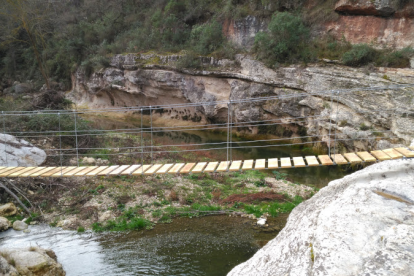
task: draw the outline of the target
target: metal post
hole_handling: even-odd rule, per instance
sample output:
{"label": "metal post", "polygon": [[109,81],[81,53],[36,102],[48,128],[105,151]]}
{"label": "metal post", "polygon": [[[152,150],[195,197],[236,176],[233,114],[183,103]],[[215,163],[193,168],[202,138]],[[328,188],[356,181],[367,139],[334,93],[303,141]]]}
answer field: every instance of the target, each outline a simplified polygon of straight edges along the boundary
{"label": "metal post", "polygon": [[7,158],[6,145],[7,144],[6,141],[6,133],[5,122],[5,118],[4,111],[2,111],[3,123],[3,130],[4,144],[5,160],[5,166],[7,166],[8,162]]}
{"label": "metal post", "polygon": [[144,166],[143,161],[143,111],[141,107],[141,126],[140,131],[141,139],[140,143],[141,141],[141,171],[142,169],[143,164]]}
{"label": "metal post", "polygon": [[336,136],[338,125],[339,124],[338,121],[339,104],[339,91],[336,92],[337,96],[336,100],[337,104],[336,121],[336,126],[334,134],[334,154],[336,154],[336,140],[337,136]]}
{"label": "metal post", "polygon": [[77,165],[79,168],[79,159],[78,144],[77,129],[77,109],[74,114],[75,128],[75,135],[76,149]]}
{"label": "metal post", "polygon": [[153,161],[153,125],[152,112],[152,108],[150,105],[150,125],[151,141],[151,165]]}
{"label": "metal post", "polygon": [[229,160],[229,145],[230,137],[229,139],[230,129],[230,103],[228,103],[228,112],[227,129],[227,159],[227,163]]}
{"label": "metal post", "polygon": [[60,159],[61,175],[62,175],[63,166],[62,163],[63,163],[62,160],[62,148],[61,131],[61,121],[60,112],[58,112],[59,128],[59,143],[60,155]]}
{"label": "metal post", "polygon": [[230,125],[229,138],[230,142],[229,144],[230,150],[229,148],[230,154],[230,161],[232,161],[232,123],[233,125],[232,121],[233,115],[232,106],[232,102],[231,100],[229,105],[230,121]]}
{"label": "metal post", "polygon": [[328,144],[329,142],[328,153],[329,157],[331,157],[331,134],[332,118],[332,109],[333,99],[332,92],[333,92],[331,89],[331,102],[329,114],[329,135]]}

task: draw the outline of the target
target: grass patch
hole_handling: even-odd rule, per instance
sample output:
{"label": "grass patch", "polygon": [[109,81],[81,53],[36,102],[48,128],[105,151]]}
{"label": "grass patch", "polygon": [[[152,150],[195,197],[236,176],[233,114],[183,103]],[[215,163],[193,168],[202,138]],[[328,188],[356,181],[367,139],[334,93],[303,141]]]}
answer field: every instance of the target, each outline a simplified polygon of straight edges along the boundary
{"label": "grass patch", "polygon": [[259,217],[266,213],[270,214],[273,217],[275,217],[282,213],[288,213],[290,212],[298,205],[303,201],[303,198],[299,196],[294,197],[294,198],[281,203],[277,201],[272,203],[262,203],[258,205],[244,205],[244,209],[246,213],[250,214],[254,214],[257,217]]}

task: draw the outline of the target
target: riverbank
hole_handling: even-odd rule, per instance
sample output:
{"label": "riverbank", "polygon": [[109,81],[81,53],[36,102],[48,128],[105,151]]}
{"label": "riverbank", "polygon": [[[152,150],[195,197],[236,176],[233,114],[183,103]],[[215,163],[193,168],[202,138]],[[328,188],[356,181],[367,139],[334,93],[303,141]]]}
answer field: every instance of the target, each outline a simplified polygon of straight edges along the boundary
{"label": "riverbank", "polygon": [[177,217],[196,217],[212,214],[222,214],[240,216],[249,216],[253,221],[260,217],[275,217],[289,212],[304,199],[309,198],[316,192],[316,188],[293,183],[287,180],[287,175],[275,171],[272,177],[262,172],[255,171],[218,174],[208,174],[181,176],[164,175],[160,176],[127,176],[94,178],[58,179],[34,179],[16,180],[12,183],[27,195],[27,202],[39,207],[32,209],[37,220],[66,229],[81,231],[88,229],[96,231],[111,231],[148,229],[159,223],[168,223]]}

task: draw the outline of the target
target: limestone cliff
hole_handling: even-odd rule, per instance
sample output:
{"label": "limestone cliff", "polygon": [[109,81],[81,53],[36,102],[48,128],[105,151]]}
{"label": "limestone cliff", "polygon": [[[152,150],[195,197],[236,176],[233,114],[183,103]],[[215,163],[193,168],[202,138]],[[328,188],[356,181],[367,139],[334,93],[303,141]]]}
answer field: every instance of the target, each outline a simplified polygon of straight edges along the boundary
{"label": "limestone cliff", "polygon": [[[119,56],[113,58],[112,67],[103,69],[88,78],[79,70],[73,77],[73,89],[68,96],[80,106],[90,108],[103,108],[133,106],[153,106],[174,104],[225,101],[216,105],[207,104],[199,107],[182,110],[167,108],[154,115],[172,120],[185,120],[197,122],[227,122],[227,101],[275,95],[291,95],[289,99],[253,103],[233,104],[232,110],[235,122],[279,119],[295,133],[306,127],[308,135],[320,135],[322,140],[327,141],[328,129],[337,130],[337,139],[343,139],[343,145],[348,148],[365,149],[391,146],[385,140],[395,144],[409,144],[414,136],[414,88],[391,90],[357,91],[352,93],[336,95],[332,103],[328,97],[303,96],[302,93],[312,93],[335,89],[364,88],[394,84],[414,84],[414,69],[397,69],[375,68],[370,71],[329,64],[316,64],[305,67],[299,66],[282,67],[274,70],[265,67],[262,63],[243,55],[238,55],[236,61],[230,65],[224,61],[208,61],[217,65],[213,70],[196,71],[178,70],[171,66],[168,58],[164,58],[165,63],[156,65],[142,65],[142,56],[137,55]],[[378,140],[373,130],[386,131]],[[258,133],[258,128],[254,127],[244,131]],[[309,117],[289,123],[296,118]]]}

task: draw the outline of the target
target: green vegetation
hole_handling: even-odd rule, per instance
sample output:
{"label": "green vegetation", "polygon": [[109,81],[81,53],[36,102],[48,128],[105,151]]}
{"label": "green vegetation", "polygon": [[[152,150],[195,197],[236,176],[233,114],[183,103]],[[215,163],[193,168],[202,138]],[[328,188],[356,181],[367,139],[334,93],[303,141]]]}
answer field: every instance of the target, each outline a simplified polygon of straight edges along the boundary
{"label": "green vegetation", "polygon": [[335,0],[318,1],[311,7],[304,7],[306,1],[268,0],[208,0],[204,1],[184,0],[139,1],[133,0],[46,1],[24,0],[0,0],[3,9],[0,13],[0,79],[6,78],[20,81],[33,80],[36,88],[46,82],[49,87],[54,82],[63,82],[69,88],[71,75],[81,66],[87,75],[101,68],[108,66],[112,55],[129,52],[140,53],[151,51],[162,53],[187,53],[188,56],[177,65],[182,68],[197,68],[201,66],[199,55],[209,55],[217,57],[233,58],[235,53],[247,50],[238,49],[229,43],[225,37],[231,20],[240,20],[251,14],[260,20],[271,18],[267,31],[259,33],[256,37],[253,54],[271,66],[288,63],[306,63],[321,58],[339,59],[352,66],[360,66],[373,62],[381,66],[402,67],[408,64],[408,56],[413,54],[411,48],[398,51],[373,51],[370,46],[360,45],[353,46],[343,40],[337,41],[331,37],[322,37],[310,38],[310,30],[325,22],[337,19],[338,15],[334,12]]}
{"label": "green vegetation", "polygon": [[270,66],[274,66],[279,63],[308,62],[312,60],[312,55],[309,47],[310,35],[310,29],[306,27],[300,16],[284,12],[282,13],[276,13],[269,24],[268,28],[269,32],[260,32],[256,35],[255,42],[255,49],[259,59],[263,60]]}

